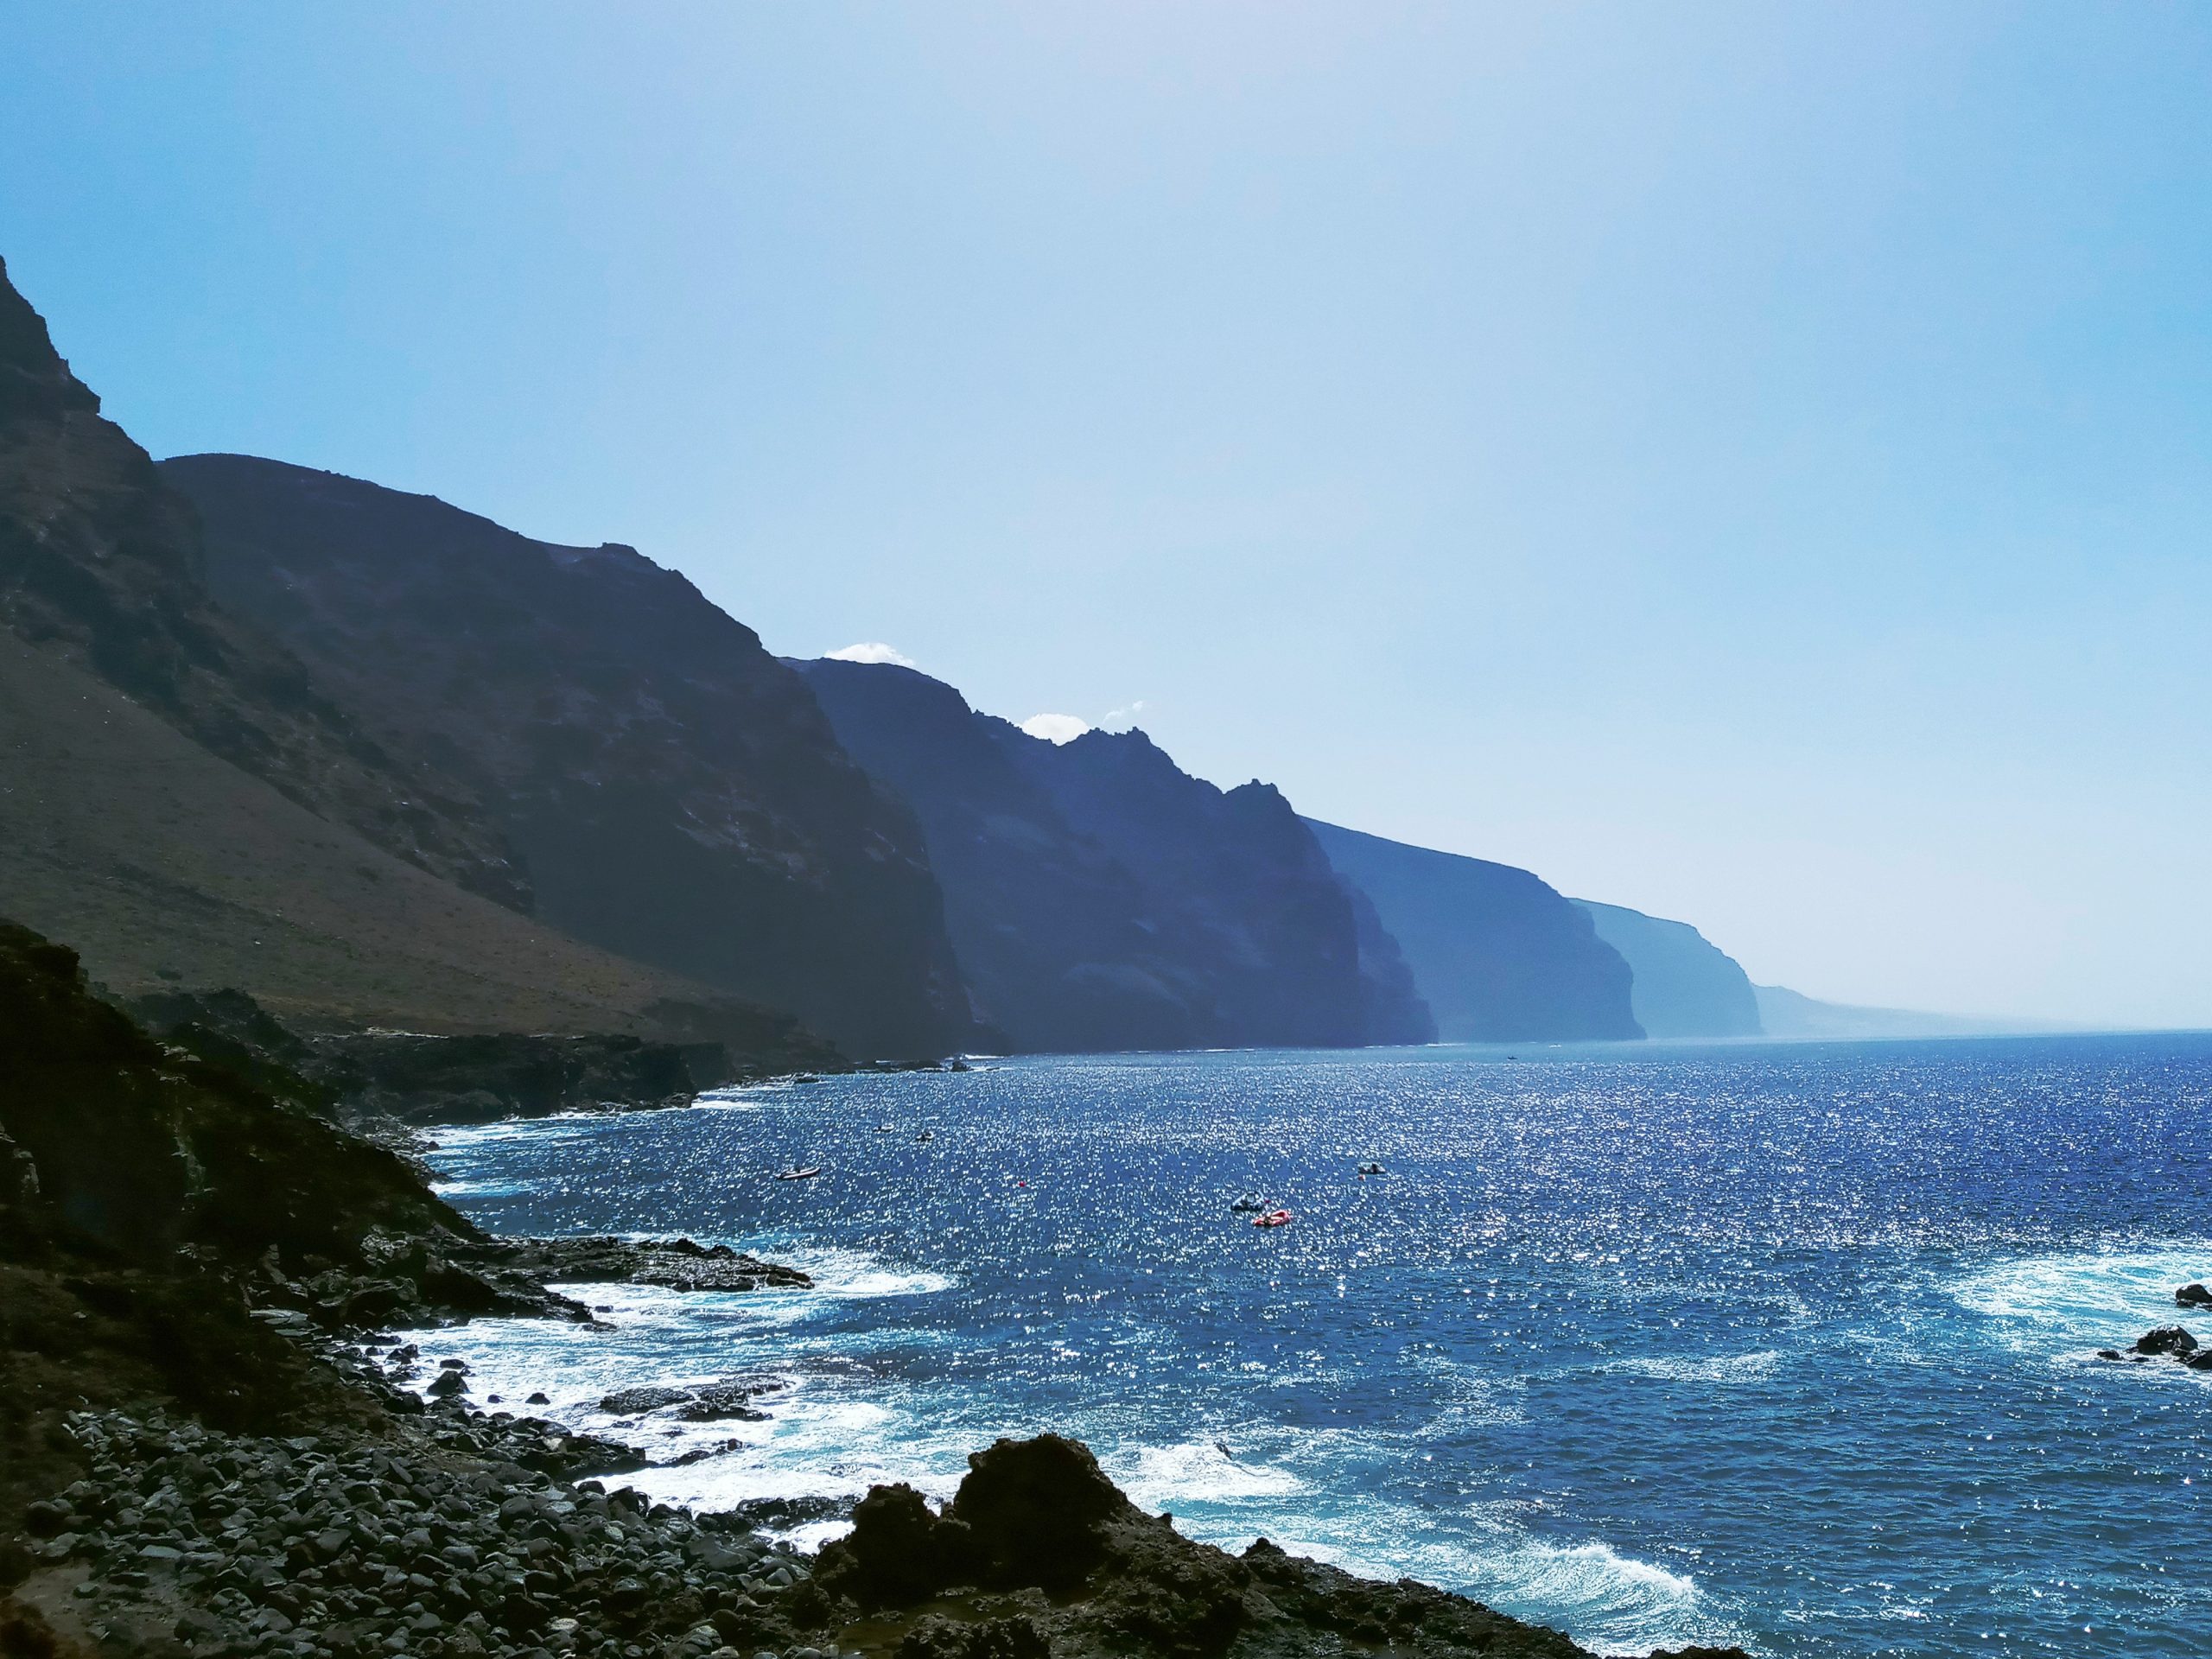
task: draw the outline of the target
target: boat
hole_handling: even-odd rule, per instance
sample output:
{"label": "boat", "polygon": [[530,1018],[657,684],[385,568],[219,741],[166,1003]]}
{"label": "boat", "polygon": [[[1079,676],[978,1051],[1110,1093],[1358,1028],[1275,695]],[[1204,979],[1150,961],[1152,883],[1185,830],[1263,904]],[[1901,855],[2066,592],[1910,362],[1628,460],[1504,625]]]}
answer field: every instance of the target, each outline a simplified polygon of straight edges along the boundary
{"label": "boat", "polygon": [[819,1176],[823,1171],[821,1166],[793,1166],[778,1173],[773,1179],[784,1181],[808,1179]]}
{"label": "boat", "polygon": [[1378,1162],[1370,1161],[1361,1163],[1357,1167],[1357,1173],[1363,1176],[1379,1175],[1384,1173],[1383,1166]]}
{"label": "boat", "polygon": [[1256,1216],[1253,1219],[1252,1225],[1256,1228],[1271,1229],[1288,1224],[1293,1218],[1291,1212],[1285,1209],[1279,1208]]}
{"label": "boat", "polygon": [[1232,1212],[1263,1212],[1269,1207],[1266,1200],[1255,1195],[1246,1194],[1235,1198],[1230,1206]]}
{"label": "boat", "polygon": [[925,1143],[933,1141],[933,1131],[925,1128],[914,1136],[916,1143]]}

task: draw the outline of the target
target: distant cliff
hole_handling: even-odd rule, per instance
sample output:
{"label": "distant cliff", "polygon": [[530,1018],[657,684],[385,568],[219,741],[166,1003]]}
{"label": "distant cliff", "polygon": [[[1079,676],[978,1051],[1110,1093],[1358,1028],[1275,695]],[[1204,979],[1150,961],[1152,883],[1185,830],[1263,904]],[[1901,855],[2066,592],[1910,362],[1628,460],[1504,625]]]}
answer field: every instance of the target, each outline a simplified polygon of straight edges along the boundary
{"label": "distant cliff", "polygon": [[945,895],[948,925],[981,1015],[1020,1049],[1083,1051],[1255,1045],[1339,1045],[1425,1040],[1433,1029],[1393,943],[1338,883],[1318,846],[1274,789],[1254,783],[1226,792],[1183,772],[1143,734],[1092,733],[1058,747],[973,710],[954,689],[903,667],[826,660],[799,664],[848,750],[914,806]]}
{"label": "distant cliff", "polygon": [[969,1016],[919,833],[908,814],[845,755],[800,678],[683,578],[625,547],[569,548],[535,541],[433,499],[263,459],[206,454],[163,462],[162,474],[197,505],[206,527],[207,580],[222,605],[269,629],[315,665],[343,702],[433,755],[479,793],[528,869],[539,916],[582,940],[740,995],[789,1010],[864,1056],[939,1053],[966,1040]]}
{"label": "distant cliff", "polygon": [[1777,1039],[1836,1040],[2000,1035],[2053,1032],[2066,1028],[2054,1021],[1957,1015],[1822,1001],[1783,987],[1758,986],[1754,988],[1765,1034]]}
{"label": "distant cliff", "polygon": [[1651,1038],[1713,1038],[1758,1036],[1762,1030],[1759,1002],[1742,967],[1688,924],[1655,918],[1629,908],[1578,899],[1573,901],[1591,917],[1599,935],[1626,960],[1633,974],[1632,1007],[1637,1022]]}
{"label": "distant cliff", "polygon": [[1511,867],[1412,846],[1310,819],[1306,821],[1335,868],[1370,898],[1383,925],[1399,944],[1444,1040],[1498,1041],[1637,1039],[1643,1034],[1632,1012],[1630,971],[1620,955],[1599,938],[1588,915],[1531,873]]}

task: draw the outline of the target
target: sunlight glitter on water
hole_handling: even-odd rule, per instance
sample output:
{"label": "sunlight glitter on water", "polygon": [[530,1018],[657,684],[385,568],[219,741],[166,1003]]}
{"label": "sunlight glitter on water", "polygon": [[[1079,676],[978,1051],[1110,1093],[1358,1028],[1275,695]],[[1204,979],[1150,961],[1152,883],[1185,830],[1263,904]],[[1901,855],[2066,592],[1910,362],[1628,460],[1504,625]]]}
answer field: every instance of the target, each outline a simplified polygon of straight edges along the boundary
{"label": "sunlight glitter on water", "polygon": [[[2101,1653],[2182,1655],[2212,1613],[2189,1542],[2203,1528],[2211,1394],[2202,1374],[2091,1358],[2177,1315],[2171,1288],[2212,1266],[2172,1218],[2206,1211],[2212,1042],[2141,1039],[1565,1054],[1535,1062],[1433,1050],[1357,1055],[1120,1056],[1005,1061],[983,1072],[843,1077],[712,1109],[448,1132],[435,1158],[471,1215],[500,1230],[686,1233],[788,1259],[817,1274],[817,1290],[718,1297],[591,1287],[613,1331],[563,1332],[489,1321],[435,1338],[511,1401],[541,1386],[579,1427],[613,1427],[595,1405],[613,1387],[767,1370],[788,1380],[763,1423],[625,1420],[659,1465],[636,1478],[656,1496],[709,1503],[859,1491],[891,1478],[948,1495],[972,1452],[998,1435],[1052,1428],[1088,1440],[1123,1487],[1192,1535],[1238,1548],[1258,1535],[1366,1571],[1427,1578],[1616,1651],[1732,1639],[1775,1654],[1955,1655],[2064,1651],[2094,1623]],[[1257,1234],[1227,1204],[1249,1191],[1289,1204],[1293,1226]],[[824,1164],[819,1181],[773,1181],[794,1160]]]}

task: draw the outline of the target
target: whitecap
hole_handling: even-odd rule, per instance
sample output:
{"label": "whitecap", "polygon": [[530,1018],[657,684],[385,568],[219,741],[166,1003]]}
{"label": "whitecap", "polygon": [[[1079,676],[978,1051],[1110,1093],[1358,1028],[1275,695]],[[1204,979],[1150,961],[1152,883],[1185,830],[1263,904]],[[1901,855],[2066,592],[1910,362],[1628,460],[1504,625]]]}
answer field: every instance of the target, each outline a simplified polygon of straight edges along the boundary
{"label": "whitecap", "polygon": [[2172,1295],[2177,1285],[2212,1275],[2212,1247],[2200,1245],[2139,1252],[2079,1252],[2024,1257],[1992,1266],[1949,1281],[1943,1289],[1959,1306],[1991,1320],[1991,1332],[2000,1344],[2017,1351],[2050,1351],[2125,1345],[2150,1325],[2174,1323],[2178,1313]]}
{"label": "whitecap", "polygon": [[1225,1453],[1212,1441],[1198,1440],[1166,1445],[1142,1445],[1121,1448],[1108,1461],[1108,1471],[1137,1505],[1147,1510],[1173,1510],[1192,1503],[1283,1497],[1306,1491],[1306,1483],[1291,1471],[1278,1465]]}

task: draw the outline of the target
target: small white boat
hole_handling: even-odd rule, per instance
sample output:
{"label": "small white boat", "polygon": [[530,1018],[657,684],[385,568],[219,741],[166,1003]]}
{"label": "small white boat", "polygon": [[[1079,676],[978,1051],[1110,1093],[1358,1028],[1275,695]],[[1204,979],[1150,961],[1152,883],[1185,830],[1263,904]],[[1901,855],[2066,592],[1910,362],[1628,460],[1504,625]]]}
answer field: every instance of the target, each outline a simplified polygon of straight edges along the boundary
{"label": "small white boat", "polygon": [[790,1168],[778,1173],[773,1179],[784,1181],[803,1180],[817,1177],[823,1172],[821,1166],[807,1166]]}

